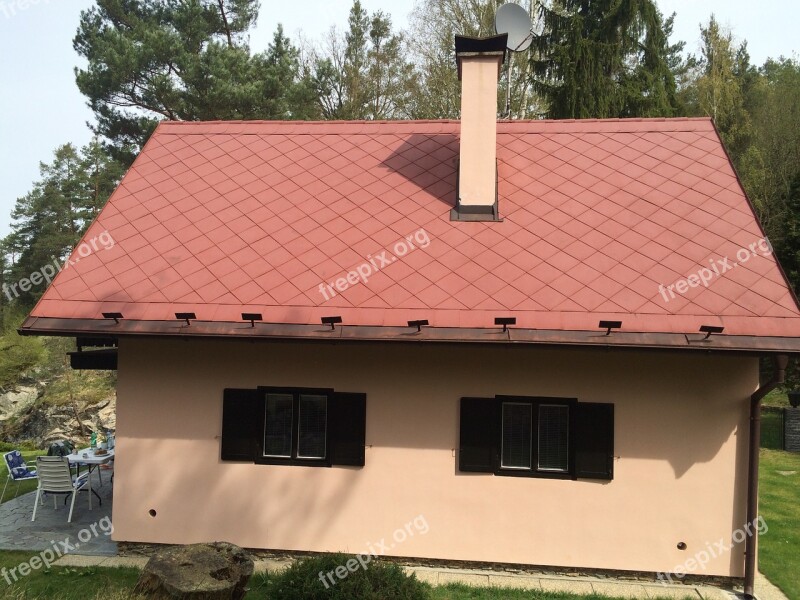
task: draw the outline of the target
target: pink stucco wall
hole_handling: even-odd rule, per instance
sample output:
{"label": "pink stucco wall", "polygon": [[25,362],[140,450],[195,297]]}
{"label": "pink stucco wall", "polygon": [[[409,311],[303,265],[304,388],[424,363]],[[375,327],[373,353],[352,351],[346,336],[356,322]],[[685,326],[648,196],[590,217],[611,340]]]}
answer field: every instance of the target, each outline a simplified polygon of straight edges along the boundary
{"label": "pink stucco wall", "polygon": [[[393,544],[390,555],[596,568],[667,571],[740,527],[744,523],[748,397],[757,385],[757,361],[746,358],[672,354],[434,345],[363,345],[131,340],[120,342],[116,469],[113,517],[117,541],[172,543],[225,540],[247,547],[297,550],[363,552],[383,539]],[[457,472],[459,397],[510,394],[576,397],[583,402],[615,402],[615,479],[610,482],[532,479]],[[224,463],[219,459],[223,388],[261,385],[315,387],[367,393],[366,467],[362,468],[320,468]],[[699,575],[742,576],[743,544],[715,559]],[[425,525],[401,543],[392,542],[394,532],[422,514]]]}

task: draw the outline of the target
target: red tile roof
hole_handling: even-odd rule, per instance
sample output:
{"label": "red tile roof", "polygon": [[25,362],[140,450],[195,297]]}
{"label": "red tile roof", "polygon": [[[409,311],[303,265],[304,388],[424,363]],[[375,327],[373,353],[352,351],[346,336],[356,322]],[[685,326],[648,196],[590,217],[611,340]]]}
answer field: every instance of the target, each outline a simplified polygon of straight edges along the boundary
{"label": "red tile roof", "polygon": [[[319,324],[320,316],[339,315],[350,325],[404,325],[407,320],[423,318],[440,327],[492,327],[495,316],[516,316],[519,328],[559,330],[595,330],[599,319],[620,319],[626,331],[692,333],[702,324],[724,325],[725,333],[760,336],[800,336],[800,311],[773,256],[760,250],[741,252],[764,237],[711,121],[705,119],[504,122],[498,124],[499,211],[503,222],[451,222],[448,217],[455,200],[459,122],[162,122],[85,237],[88,241],[107,231],[115,242],[112,249],[95,251],[59,274],[31,316],[99,320],[102,312],[119,311],[129,320],[174,320],[174,312],[193,311],[203,321],[241,321],[241,312],[260,312],[274,323]],[[703,285],[669,293],[668,287],[714,264],[719,272]],[[346,282],[349,270],[371,271],[368,281]],[[412,235],[414,247],[399,257],[394,245]],[[338,278],[345,278],[347,289],[333,294]]]}

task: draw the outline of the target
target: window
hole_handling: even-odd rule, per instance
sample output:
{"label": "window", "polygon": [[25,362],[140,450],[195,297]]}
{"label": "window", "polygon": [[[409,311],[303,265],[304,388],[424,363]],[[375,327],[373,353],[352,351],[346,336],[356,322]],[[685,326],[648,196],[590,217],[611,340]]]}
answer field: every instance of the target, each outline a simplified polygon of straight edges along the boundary
{"label": "window", "polygon": [[225,389],[223,397],[221,456],[222,461],[247,461],[262,464],[277,464],[311,466],[363,466],[365,461],[366,398],[364,394],[336,392],[332,390],[293,388],[261,388],[257,389]]}
{"label": "window", "polygon": [[569,444],[569,436],[570,400],[523,398],[516,398],[507,400],[501,399],[501,416],[502,420],[500,464],[500,470],[512,470],[520,474],[536,472],[546,474],[568,474],[570,457]]}
{"label": "window", "polygon": [[496,475],[537,477],[613,479],[613,404],[580,403],[572,398],[504,397],[493,398],[461,398],[459,465],[459,471],[492,473]]}
{"label": "window", "polygon": [[569,468],[569,406],[563,405],[541,404],[539,408],[538,429],[538,469],[542,471],[560,472],[565,473]]}
{"label": "window", "polygon": [[514,469],[531,469],[531,438],[532,412],[530,404],[514,403],[503,403],[502,410],[503,427],[502,432],[502,467]]}
{"label": "window", "polygon": [[301,395],[299,400],[298,449],[297,454],[299,458],[322,459],[326,457],[327,404],[327,397],[319,395]]}
{"label": "window", "polygon": [[267,393],[265,405],[263,456],[267,458],[322,460],[326,458],[327,423],[327,395],[296,393]]}
{"label": "window", "polygon": [[292,452],[293,396],[288,394],[267,394],[265,410],[264,456],[291,458]]}

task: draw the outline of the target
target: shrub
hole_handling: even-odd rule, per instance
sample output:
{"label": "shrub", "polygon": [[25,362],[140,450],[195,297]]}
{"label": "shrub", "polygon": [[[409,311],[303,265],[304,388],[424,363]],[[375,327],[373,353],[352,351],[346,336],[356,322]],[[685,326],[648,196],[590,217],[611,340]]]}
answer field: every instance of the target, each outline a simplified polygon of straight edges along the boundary
{"label": "shrub", "polygon": [[[30,452],[39,450],[36,446],[32,441],[23,441],[16,443],[10,442],[0,441],[0,453],[9,452],[13,450],[19,450],[25,452]],[[2,468],[2,464],[0,464],[0,469]]]}
{"label": "shrub", "polygon": [[[293,600],[425,600],[429,598],[428,586],[417,580],[414,575],[407,575],[400,566],[387,562],[377,561],[372,557],[361,559],[367,565],[363,568],[356,556],[338,553],[298,561],[285,570],[269,576],[266,585],[268,599]],[[346,575],[341,579],[335,574],[337,567],[342,574],[342,568],[346,569]],[[326,576],[330,573],[334,583]],[[351,567],[347,571],[348,560]]]}

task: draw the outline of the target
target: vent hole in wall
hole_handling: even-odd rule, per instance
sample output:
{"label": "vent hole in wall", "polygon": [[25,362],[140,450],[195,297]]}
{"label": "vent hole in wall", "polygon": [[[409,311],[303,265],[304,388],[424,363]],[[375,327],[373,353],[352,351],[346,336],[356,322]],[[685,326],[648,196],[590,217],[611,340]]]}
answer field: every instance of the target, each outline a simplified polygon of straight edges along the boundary
{"label": "vent hole in wall", "polygon": [[152,509],[151,508],[148,512],[148,514],[152,517],[156,517],[157,514],[156,510]]}
{"label": "vent hole in wall", "polygon": [[[680,542],[677,544],[677,548],[680,550],[686,550],[687,546],[685,542]],[[152,510],[151,512],[153,512]]]}

